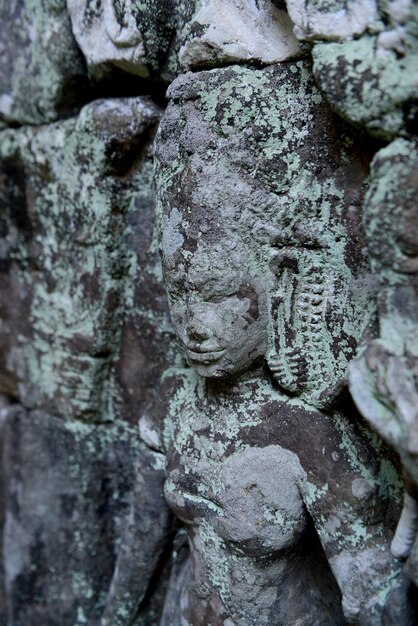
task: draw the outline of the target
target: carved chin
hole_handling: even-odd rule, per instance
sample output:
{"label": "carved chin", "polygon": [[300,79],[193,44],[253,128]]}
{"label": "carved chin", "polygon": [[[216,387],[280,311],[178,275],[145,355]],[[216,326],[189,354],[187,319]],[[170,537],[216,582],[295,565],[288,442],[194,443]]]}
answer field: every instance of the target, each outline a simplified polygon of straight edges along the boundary
{"label": "carved chin", "polygon": [[203,358],[196,359],[188,354],[188,358],[190,365],[196,373],[205,378],[222,378],[237,374],[243,370],[248,368],[251,364],[246,362],[242,364],[240,361],[234,361],[226,357],[226,355],[222,352],[217,356],[213,355],[212,360],[210,360],[211,355],[207,354],[207,360],[202,356]]}

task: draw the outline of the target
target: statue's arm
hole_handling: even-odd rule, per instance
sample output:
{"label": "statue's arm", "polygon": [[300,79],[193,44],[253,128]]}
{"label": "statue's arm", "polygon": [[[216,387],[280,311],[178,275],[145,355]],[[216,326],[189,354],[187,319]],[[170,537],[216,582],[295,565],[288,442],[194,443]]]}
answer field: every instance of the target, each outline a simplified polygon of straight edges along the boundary
{"label": "statue's arm", "polygon": [[[390,486],[384,475],[390,475],[392,481],[397,481],[396,470],[384,456],[367,445],[367,440],[341,416],[328,419],[329,431],[323,445],[313,455],[306,476],[306,483],[302,487],[303,498],[314,523],[326,556],[341,591],[344,615],[348,623],[365,626],[379,626],[386,624],[407,625],[411,623],[407,595],[408,584],[402,572],[402,563],[394,558],[390,550],[390,544],[393,534],[393,524],[389,520]],[[401,496],[401,482],[399,492],[396,497]]]}

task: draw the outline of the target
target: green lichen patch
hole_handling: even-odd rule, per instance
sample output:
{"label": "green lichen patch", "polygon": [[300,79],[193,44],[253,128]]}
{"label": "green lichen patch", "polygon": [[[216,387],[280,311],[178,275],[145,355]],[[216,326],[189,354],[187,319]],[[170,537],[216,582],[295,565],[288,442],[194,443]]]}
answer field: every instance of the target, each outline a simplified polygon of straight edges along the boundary
{"label": "green lichen patch", "polygon": [[[19,284],[29,294],[30,310],[24,336],[16,337],[20,371],[14,371],[19,380],[18,395],[27,406],[47,408],[57,415],[105,421],[114,418],[114,403],[121,392],[115,379],[115,366],[120,356],[123,327],[127,314],[142,304],[145,318],[153,315],[149,303],[141,302],[135,286],[138,275],[140,286],[146,278],[139,274],[147,267],[146,254],[131,237],[135,220],[143,220],[142,229],[151,231],[147,239],[152,239],[151,186],[152,163],[149,150],[137,159],[148,139],[143,139],[158,119],[158,110],[146,100],[133,99],[122,101],[99,101],[84,108],[78,118],[39,128],[5,131],[2,136],[1,147],[3,163],[16,163],[24,173],[25,204],[31,231],[30,240],[18,231],[16,245],[9,255]],[[10,223],[13,207],[9,205],[5,214],[6,226],[10,231]],[[146,203],[148,214],[141,214],[141,201]],[[162,311],[156,315],[164,319],[164,306],[161,302]]]}

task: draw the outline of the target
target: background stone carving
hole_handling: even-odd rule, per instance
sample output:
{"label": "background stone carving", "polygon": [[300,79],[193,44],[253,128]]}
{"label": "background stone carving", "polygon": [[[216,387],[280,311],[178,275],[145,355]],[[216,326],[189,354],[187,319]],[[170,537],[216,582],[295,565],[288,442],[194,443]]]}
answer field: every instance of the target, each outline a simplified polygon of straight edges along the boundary
{"label": "background stone carving", "polygon": [[[2,440],[5,470],[3,508],[4,531],[3,554],[7,603],[4,624],[79,624],[102,614],[131,505],[140,462],[155,462],[141,449],[137,429],[138,417],[159,395],[154,383],[173,358],[173,343],[162,284],[153,210],[151,141],[161,110],[148,99],[99,100],[86,106],[78,117],[46,126],[7,130],[1,136],[2,175],[1,290],[1,320],[0,391],[3,399]],[[140,623],[154,624],[162,598],[151,599],[138,618]],[[152,483],[156,505],[159,497],[158,472]]]}
{"label": "background stone carving", "polygon": [[379,338],[368,344],[363,354],[350,365],[350,384],[351,392],[360,410],[377,431],[394,446],[399,453],[407,474],[406,484],[407,488],[405,507],[392,548],[396,556],[405,558],[415,551],[408,563],[408,572],[414,582],[418,582],[415,540],[418,528],[417,514],[418,510],[416,487],[418,483],[417,462],[418,395],[417,378],[417,333],[416,226],[417,222],[416,195],[416,182],[418,178],[418,156],[415,144],[402,139],[398,139],[376,154],[372,167],[373,181],[365,200],[365,221],[371,259],[374,270],[380,279],[379,306],[379,317],[380,327]]}

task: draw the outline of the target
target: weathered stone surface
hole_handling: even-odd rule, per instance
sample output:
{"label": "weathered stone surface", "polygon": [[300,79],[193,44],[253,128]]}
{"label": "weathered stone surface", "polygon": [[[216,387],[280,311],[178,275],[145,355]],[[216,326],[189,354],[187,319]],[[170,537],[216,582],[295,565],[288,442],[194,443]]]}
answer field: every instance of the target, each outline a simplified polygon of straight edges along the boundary
{"label": "weathered stone surface", "polygon": [[159,116],[159,110],[146,99],[96,101],[85,107],[78,118],[47,127],[4,131],[1,140],[4,173],[2,232],[3,286],[11,296],[2,303],[3,332],[1,339],[3,345],[0,388],[3,393],[20,400],[27,406],[41,408],[57,415],[109,420],[118,414],[136,423],[141,406],[150,400],[149,390],[171,358],[168,316],[161,284],[153,229],[150,138]]}
{"label": "weathered stone surface", "polygon": [[329,12],[329,3],[325,2],[304,6],[298,1],[289,0],[287,4],[291,16],[297,26],[295,33],[304,41],[314,40],[312,52],[314,64],[314,73],[320,87],[335,110],[346,119],[379,137],[389,139],[416,131],[418,84],[417,64],[418,44],[418,7],[411,1],[385,3],[377,10],[375,3],[368,0],[353,3],[342,1],[334,5],[334,19]]}
{"label": "weathered stone surface", "polygon": [[74,114],[88,98],[89,85],[83,59],[72,33],[65,0],[19,0],[13,1],[3,0],[0,4],[0,19],[2,26],[2,35],[0,41],[0,126],[11,124],[41,124]]}
{"label": "weathered stone surface", "polygon": [[[156,454],[140,445],[136,426],[139,416],[157,400],[159,375],[174,360],[174,344],[163,287],[153,207],[151,142],[161,111],[147,98],[100,100],[85,106],[78,117],[47,126],[4,131],[1,136],[2,203],[1,286],[10,297],[1,301],[0,389],[6,404],[18,401],[41,412],[5,408],[4,447],[8,472],[4,475],[6,534],[4,549],[8,626],[94,624],[114,610],[112,626],[132,624],[150,626],[158,622],[162,607],[168,564],[161,573],[161,557],[171,532],[171,515],[163,499],[162,484],[164,476]],[[18,512],[13,504],[17,492],[21,493]],[[59,503],[69,501],[70,513]],[[72,555],[67,561],[60,558],[62,553]],[[114,425],[96,425],[114,420]]]}
{"label": "weathered stone surface", "polygon": [[361,35],[367,30],[374,27],[378,16],[378,8],[375,0],[337,0],[333,2],[325,2],[294,0],[286,0],[289,14],[295,26],[294,32],[299,39],[313,41],[318,39],[327,40],[334,40],[349,39]]}
{"label": "weathered stone surface", "polygon": [[301,56],[302,51],[292,31],[293,25],[287,13],[269,0],[229,0],[223,3],[216,0],[173,2],[146,2],[141,4],[129,1],[119,2],[107,0],[94,6],[84,0],[67,0],[68,7],[75,36],[84,54],[91,73],[97,80],[109,74],[113,66],[144,78],[171,80],[184,69],[211,65],[217,66],[235,62],[254,62],[267,64]]}
{"label": "weathered stone surface", "polygon": [[195,0],[186,0],[179,2],[168,0],[137,2],[130,0],[106,0],[94,4],[85,0],[66,0],[71,18],[73,31],[85,58],[90,71],[95,78],[99,79],[110,72],[112,67],[117,67],[125,71],[142,77],[161,78],[171,81],[179,70],[177,58],[179,44],[179,34],[186,21],[190,18],[195,5]]}
{"label": "weathered stone surface", "polygon": [[270,0],[204,0],[197,4],[197,11],[191,20],[185,26],[182,35],[184,42],[180,50],[179,57],[182,66],[189,69],[199,67],[216,66],[240,62],[262,63],[268,64],[302,56],[300,45],[293,34],[293,24],[285,11],[276,7]]}
{"label": "weathered stone surface", "polygon": [[370,343],[350,367],[350,389],[358,407],[371,425],[397,450],[408,475],[404,510],[391,549],[398,557],[405,558],[411,555],[407,568],[413,581],[418,585],[418,550],[412,546],[417,542],[418,522],[418,334],[418,281],[417,244],[418,212],[416,200],[418,188],[418,152],[416,142],[399,139],[377,153],[372,163],[372,181],[365,200],[365,225],[372,266],[379,279],[379,337]]}
{"label": "weathered stone surface", "polygon": [[[160,513],[159,502],[162,498],[162,474],[154,465],[152,454],[141,447],[134,429],[119,424],[99,426],[65,422],[42,412],[28,412],[19,406],[2,410],[2,434],[4,498],[3,559],[5,567],[5,578],[7,617],[2,623],[12,626],[72,626],[92,623],[102,614],[130,507],[138,463],[142,466],[142,477],[147,476],[150,490],[143,495],[140,525],[135,529],[143,536],[149,536],[153,528],[162,528],[165,522]],[[150,625],[158,622],[158,613],[150,600],[135,624]],[[145,570],[147,551],[142,551],[142,564]],[[147,466],[153,466],[151,480]],[[153,561],[161,556],[157,550]],[[151,507],[146,496],[154,502]]]}

